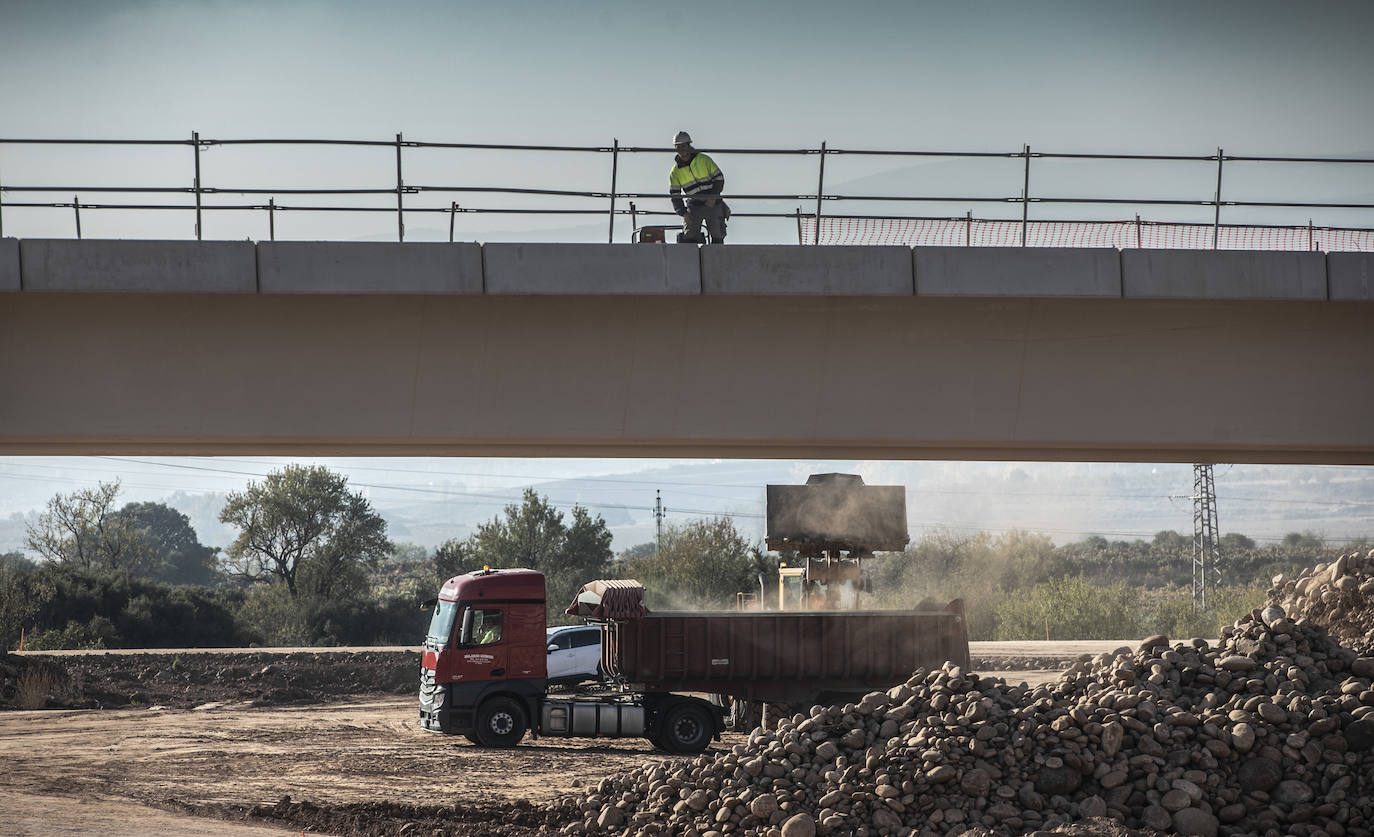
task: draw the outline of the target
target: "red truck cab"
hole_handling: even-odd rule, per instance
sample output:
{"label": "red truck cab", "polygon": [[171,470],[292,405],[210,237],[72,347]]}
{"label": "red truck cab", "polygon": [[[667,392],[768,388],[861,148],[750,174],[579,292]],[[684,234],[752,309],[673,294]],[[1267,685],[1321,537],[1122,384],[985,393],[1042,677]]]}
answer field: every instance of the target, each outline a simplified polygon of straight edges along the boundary
{"label": "red truck cab", "polygon": [[537,728],[539,701],[546,689],[545,580],[541,573],[523,569],[483,570],[451,578],[442,586],[423,648],[420,694],[420,724],[424,729],[462,734],[485,746],[512,746],[531,728]]}

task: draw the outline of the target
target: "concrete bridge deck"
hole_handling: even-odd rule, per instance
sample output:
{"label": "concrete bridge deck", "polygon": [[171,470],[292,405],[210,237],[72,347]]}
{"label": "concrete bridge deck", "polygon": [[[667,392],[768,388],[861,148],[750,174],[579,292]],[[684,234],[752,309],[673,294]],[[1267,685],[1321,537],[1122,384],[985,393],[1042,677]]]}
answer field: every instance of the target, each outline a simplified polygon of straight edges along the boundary
{"label": "concrete bridge deck", "polygon": [[1374,254],[1123,250],[750,246],[178,242],[0,240],[0,453],[515,455],[1124,460],[1374,464]]}

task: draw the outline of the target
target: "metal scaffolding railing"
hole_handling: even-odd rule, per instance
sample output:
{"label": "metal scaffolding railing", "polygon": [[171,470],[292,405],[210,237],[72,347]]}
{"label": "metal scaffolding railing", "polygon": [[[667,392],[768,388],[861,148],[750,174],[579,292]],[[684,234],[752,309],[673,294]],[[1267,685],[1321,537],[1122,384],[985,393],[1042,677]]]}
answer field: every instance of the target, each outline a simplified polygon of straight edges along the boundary
{"label": "metal scaffolding railing", "polygon": [[[535,145],[415,141],[396,134],[394,140],[301,139],[207,139],[194,132],[187,139],[84,139],[0,138],[0,236],[4,235],[5,214],[17,210],[72,209],[77,238],[81,237],[81,211],[144,210],[194,212],[196,239],[205,238],[205,215],[224,212],[265,212],[271,240],[276,239],[276,213],[394,213],[398,242],[406,239],[405,219],[408,214],[448,214],[450,241],[459,214],[582,216],[606,216],[608,241],[614,242],[617,218],[668,216],[671,211],[639,209],[633,201],[670,199],[668,192],[619,190],[621,155],[671,155],[671,148],[621,145],[618,139],[605,146]],[[1231,200],[1223,195],[1223,176],[1229,163],[1349,165],[1374,176],[1374,158],[1228,155],[1221,149],[1206,155],[1101,154],[1033,151],[1028,145],[1009,152],[853,149],[829,147],[824,141],[816,148],[707,148],[715,156],[760,155],[817,158],[814,192],[726,195],[730,201],[743,203],[782,202],[797,203],[795,211],[736,211],[733,218],[796,219],[799,243],[820,244],[824,221],[963,221],[973,228],[973,212],[951,216],[827,212],[827,207],[860,204],[997,204],[1020,208],[1019,246],[1027,246],[1032,225],[1123,223],[1120,219],[1031,219],[1031,205],[1190,207],[1211,209],[1211,248],[1217,248],[1225,225],[1222,221],[1222,208],[1251,208],[1362,211],[1374,210],[1374,203],[1288,200]],[[384,149],[395,158],[395,184],[384,187],[303,188],[204,183],[201,152],[210,147],[273,146],[347,146]],[[830,193],[826,191],[826,159],[845,156],[859,157],[1004,159],[1021,161],[1021,193],[1014,195],[891,195]],[[3,153],[8,147],[57,146],[179,146],[191,149],[186,162],[189,186],[96,185],[11,182]],[[405,176],[406,152],[424,149],[609,156],[610,184],[605,191],[443,183],[407,183]],[[1187,197],[1034,195],[1031,190],[1033,162],[1050,160],[1215,164],[1215,189],[1211,197]],[[463,206],[453,197],[459,195],[495,195],[579,201],[599,206]],[[394,195],[394,202],[342,205],[278,202],[281,196],[348,196],[377,198]],[[1308,224],[1245,224],[1254,228],[1306,229],[1314,246],[1318,240],[1313,231],[1374,233],[1372,226],[1315,226]],[[224,195],[267,196],[267,202],[211,203],[205,199]],[[83,199],[81,194],[144,196],[142,202],[117,202]],[[157,203],[150,196],[189,195],[191,203]],[[424,201],[425,196],[446,196],[447,204]],[[1202,227],[1200,222],[1174,221],[1172,225]],[[72,194],[71,201],[42,197]],[[1373,178],[1367,192],[1374,194]],[[1137,233],[1142,222],[1136,214]]]}

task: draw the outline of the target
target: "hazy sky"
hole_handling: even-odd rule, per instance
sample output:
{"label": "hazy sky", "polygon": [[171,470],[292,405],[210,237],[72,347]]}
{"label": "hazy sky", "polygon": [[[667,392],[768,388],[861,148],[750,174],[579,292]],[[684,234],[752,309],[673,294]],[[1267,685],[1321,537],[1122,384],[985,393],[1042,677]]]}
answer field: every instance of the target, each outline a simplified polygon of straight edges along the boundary
{"label": "hazy sky", "polygon": [[[705,147],[818,147],[990,150],[1090,151],[1127,153],[1373,155],[1374,3],[1364,2],[828,2],[261,2],[0,0],[0,104],[5,136],[171,138],[327,137],[543,144],[659,146],[684,128]],[[394,158],[388,150],[208,148],[202,161],[207,186],[394,186]],[[190,183],[190,150],[24,149],[0,145],[0,181],[13,184]],[[407,183],[513,185],[605,190],[609,187],[609,156],[409,152]],[[815,191],[815,157],[726,160],[731,191],[799,194]],[[921,160],[927,193],[1018,194],[1021,174],[1016,160],[957,166]],[[1312,199],[1374,201],[1374,165],[1357,170],[1327,168],[1321,177],[1274,171],[1256,189],[1278,180],[1285,196],[1326,183]],[[1038,165],[1035,193],[1115,182],[1130,196],[1157,178],[1155,171]],[[385,237],[395,228],[385,215],[334,214],[279,221],[283,237]],[[83,219],[88,236],[148,235],[149,224],[169,238],[192,235],[186,214],[161,212],[139,222],[102,213]],[[486,217],[460,226],[459,237],[531,224],[570,241],[602,226],[582,219]],[[70,210],[9,210],[6,235],[73,235]],[[622,159],[620,190],[663,191],[667,162],[662,156]],[[220,213],[206,223],[211,238],[266,237],[266,218]],[[1210,199],[1215,175],[1207,164],[1171,168],[1176,197]],[[835,158],[827,181],[836,184],[887,171],[901,161]],[[409,198],[410,205],[508,205],[498,197],[431,195]],[[780,240],[787,225],[736,225],[737,240]],[[409,218],[418,239],[447,235],[443,216]],[[1228,195],[1248,197],[1244,165],[1228,172]],[[1294,211],[1284,222],[1305,223],[1310,212]],[[941,210],[959,216],[969,207],[945,205]]]}
{"label": "hazy sky", "polygon": [[1255,153],[1370,151],[1373,5],[1366,2],[884,2],[409,2],[97,1],[5,0],[0,38],[0,98],[8,134],[96,136],[277,135],[417,136],[532,143],[603,143],[615,136],[637,144],[665,143],[682,126],[719,145],[816,143],[821,139],[852,146],[1012,147],[1024,142],[1064,149],[1206,152],[1220,145]]}

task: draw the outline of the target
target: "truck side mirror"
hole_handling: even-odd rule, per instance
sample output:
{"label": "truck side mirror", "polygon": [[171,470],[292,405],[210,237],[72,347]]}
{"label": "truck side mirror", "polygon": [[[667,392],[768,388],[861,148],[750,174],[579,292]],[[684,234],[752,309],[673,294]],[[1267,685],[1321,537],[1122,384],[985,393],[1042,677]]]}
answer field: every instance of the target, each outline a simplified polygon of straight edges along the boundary
{"label": "truck side mirror", "polygon": [[432,610],[438,603],[438,598],[433,598],[422,601],[419,605],[419,610],[424,611]]}
{"label": "truck side mirror", "polygon": [[463,610],[459,639],[459,646],[466,646],[472,644],[473,622],[474,620],[472,607],[468,607]]}
{"label": "truck side mirror", "polygon": [[558,646],[555,644],[550,644],[547,646],[547,650],[550,654],[558,650]]}

